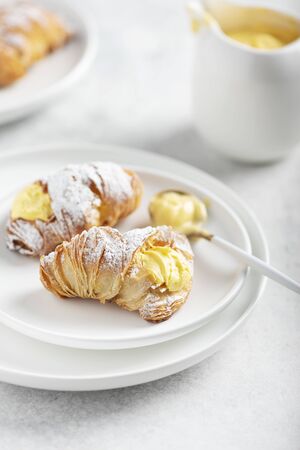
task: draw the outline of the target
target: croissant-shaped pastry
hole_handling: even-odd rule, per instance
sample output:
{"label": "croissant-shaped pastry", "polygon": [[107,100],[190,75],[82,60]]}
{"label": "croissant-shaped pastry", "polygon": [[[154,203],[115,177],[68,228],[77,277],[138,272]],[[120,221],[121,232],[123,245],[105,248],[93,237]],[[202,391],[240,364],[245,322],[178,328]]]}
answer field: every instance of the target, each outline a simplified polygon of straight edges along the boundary
{"label": "croissant-shaped pastry", "polygon": [[53,13],[41,7],[25,1],[21,1],[13,5],[6,5],[0,8],[0,86],[5,86],[10,84],[24,75],[30,66],[36,61],[44,57],[50,52],[62,46],[69,40],[71,35],[61,20]]}
{"label": "croissant-shaped pastry", "polygon": [[59,296],[72,298],[76,297],[98,299],[102,304],[109,300],[130,311],[138,311],[143,319],[153,322],[160,322],[167,319],[182,306],[190,292],[192,284],[193,256],[189,243],[186,237],[167,226],[149,227],[137,229],[121,234],[118,230],[108,227],[94,227],[72,238],[70,242],[63,242],[49,255],[41,257],[40,268],[41,281],[48,290]]}
{"label": "croissant-shaped pastry", "polygon": [[13,203],[7,227],[7,245],[10,250],[14,250],[26,255],[37,256],[49,253],[60,243],[93,226],[106,225],[113,226],[122,218],[127,216],[136,209],[140,201],[142,193],[142,184],[139,178],[134,172],[122,168],[116,164],[104,162],[95,162],[88,164],[67,166],[44,179],[39,180],[28,186],[18,194]]}

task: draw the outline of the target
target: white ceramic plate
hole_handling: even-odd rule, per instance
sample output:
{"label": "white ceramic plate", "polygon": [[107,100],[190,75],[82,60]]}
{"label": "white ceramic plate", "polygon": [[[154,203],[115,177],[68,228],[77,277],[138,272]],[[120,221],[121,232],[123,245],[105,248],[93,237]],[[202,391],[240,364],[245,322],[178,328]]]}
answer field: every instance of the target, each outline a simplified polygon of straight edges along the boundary
{"label": "white ceramic plate", "polygon": [[[7,382],[36,388],[70,390],[95,390],[122,387],[154,380],[177,372],[199,362],[219,349],[238,328],[245,322],[263,291],[265,284],[265,278],[250,270],[246,281],[236,300],[232,303],[212,321],[198,330],[179,338],[161,344],[135,349],[107,351],[74,349],[43,343],[24,336],[0,324],[0,379]],[[147,167],[169,169],[175,174],[182,176],[207,188],[223,198],[230,207],[236,211],[244,222],[251,240],[253,253],[264,260],[268,261],[268,251],[264,236],[259,225],[245,204],[227,187],[210,176],[182,163],[151,154],[120,149],[106,152],[102,150],[101,155],[112,156],[120,162],[125,158],[129,162],[143,163]],[[16,176],[21,175],[21,168],[18,168]],[[11,165],[6,158],[6,164]],[[87,158],[91,153],[87,151]],[[45,158],[41,153],[40,158]],[[2,158],[0,165],[4,162]]]}
{"label": "white ceramic plate", "polygon": [[[126,311],[113,304],[102,305],[95,300],[62,300],[45,290],[40,282],[38,274],[39,261],[9,251],[5,246],[5,226],[13,198],[22,185],[69,163],[97,160],[117,160],[137,170],[143,181],[145,191],[141,207],[118,227],[123,231],[149,225],[148,206],[150,198],[158,191],[172,188],[194,193],[201,198],[207,197],[211,203],[207,228],[233,242],[243,248],[250,250],[250,243],[246,230],[238,217],[228,205],[211,191],[178,175],[170,175],[162,170],[133,166],[127,157],[128,153],[127,149],[106,149],[102,147],[76,146],[70,145],[41,148],[39,153],[34,151],[1,158],[0,177],[0,223],[1,229],[0,256],[0,273],[3,278],[0,302],[0,321],[5,324],[27,335],[47,342],[79,348],[96,349],[117,349],[144,346],[172,339],[194,330],[213,318],[233,300],[241,288],[247,272],[232,256],[205,241],[198,242],[194,247],[195,258],[194,267],[193,290],[186,304],[167,321],[157,324],[152,324],[141,319],[138,314]],[[23,176],[16,176],[16,171],[21,169]],[[10,195],[3,195],[9,185]]]}
{"label": "white ceramic plate", "polygon": [[[97,40],[94,23],[88,15],[86,11],[81,8],[76,1],[68,3],[64,0],[36,0],[36,2],[46,6],[51,10],[58,13],[62,17],[75,33],[73,40],[62,48],[57,50],[43,59],[34,64],[28,71],[25,76],[10,86],[0,89],[0,125],[23,117],[37,110],[48,102],[55,99],[79,80],[89,67],[96,53]],[[6,0],[0,0],[0,4],[6,3]]]}

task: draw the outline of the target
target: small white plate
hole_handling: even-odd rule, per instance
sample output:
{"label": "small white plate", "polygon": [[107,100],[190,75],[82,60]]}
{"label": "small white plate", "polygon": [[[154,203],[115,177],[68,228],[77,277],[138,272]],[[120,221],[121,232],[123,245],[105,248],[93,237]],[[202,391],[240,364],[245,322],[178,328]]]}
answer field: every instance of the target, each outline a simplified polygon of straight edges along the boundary
{"label": "small white plate", "polygon": [[[1,194],[0,213],[1,241],[0,246],[0,270],[1,276],[0,321],[18,331],[37,339],[56,344],[89,349],[115,349],[136,347],[154,344],[172,339],[194,330],[213,318],[233,300],[241,288],[247,272],[232,256],[205,241],[199,241],[195,246],[195,256],[193,290],[186,304],[167,321],[157,324],[152,324],[141,319],[138,314],[126,311],[113,304],[102,305],[95,300],[59,299],[45,289],[40,282],[38,274],[39,263],[37,259],[25,257],[10,251],[5,246],[5,226],[14,194],[26,183],[69,163],[98,160],[117,160],[137,170],[143,181],[145,191],[141,207],[118,227],[123,231],[149,225],[149,218],[147,209],[151,196],[161,190],[173,188],[193,193],[201,198],[206,197],[210,200],[209,218],[207,228],[247,250],[251,248],[246,230],[239,218],[225,202],[211,191],[178,175],[170,175],[162,170],[132,165],[128,157],[130,151],[124,148],[120,149],[107,148],[100,146],[94,147],[85,144],[81,145],[53,146],[39,149],[40,154],[35,151],[18,153],[0,158],[0,190]],[[4,195],[9,185],[10,195]],[[23,175],[19,176],[20,168]]]}
{"label": "small white plate", "polygon": [[[265,287],[265,278],[256,272],[250,270],[243,288],[235,300],[213,320],[198,330],[184,336],[165,343],[137,349],[107,351],[74,349],[43,343],[24,336],[0,324],[0,380],[29,387],[60,390],[95,390],[122,387],[151,381],[175,373],[201,361],[218,350],[245,321],[249,316]],[[122,149],[128,162],[143,162],[145,166],[152,167],[170,168],[173,174],[183,176],[194,182],[207,186],[207,188],[223,198],[230,207],[236,211],[246,225],[254,254],[267,262],[268,252],[266,242],[260,226],[247,206],[227,187],[210,176],[180,162],[142,152],[135,152]],[[118,160],[122,162],[121,149]],[[92,154],[87,150],[87,158]],[[105,154],[109,158],[109,149]],[[116,156],[115,150],[111,154]]]}
{"label": "small white plate", "polygon": [[[93,59],[96,53],[97,43],[97,38],[94,23],[84,9],[80,7],[77,2],[67,3],[66,0],[37,0],[37,2],[45,6],[62,17],[74,32],[74,38],[62,48],[55,51],[33,65],[23,77],[10,86],[2,88],[0,88],[0,125],[24,117],[38,109],[59,96],[81,78],[90,66]],[[6,2],[0,0],[0,5]]]}

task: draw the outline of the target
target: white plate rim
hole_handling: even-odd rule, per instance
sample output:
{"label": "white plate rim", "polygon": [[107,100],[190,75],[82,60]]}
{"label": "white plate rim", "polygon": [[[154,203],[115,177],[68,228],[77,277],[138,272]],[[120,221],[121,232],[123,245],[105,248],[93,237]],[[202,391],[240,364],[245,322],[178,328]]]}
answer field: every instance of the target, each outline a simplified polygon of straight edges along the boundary
{"label": "white plate rim", "polygon": [[24,101],[20,101],[17,106],[13,105],[8,107],[0,112],[0,123],[1,125],[21,118],[40,108],[46,103],[56,98],[64,91],[66,91],[71,88],[74,84],[80,80],[82,76],[86,73],[96,56],[98,45],[97,35],[95,22],[91,15],[75,0],[71,4],[71,0],[62,0],[61,4],[66,11],[75,16],[80,23],[84,31],[85,47],[85,51],[72,70],[51,86],[47,87],[32,99],[28,99]]}
{"label": "white plate rim", "polygon": [[[151,328],[146,335],[141,337],[130,336],[124,337],[96,338],[88,336],[83,338],[78,336],[59,332],[51,332],[17,319],[0,310],[0,322],[9,327],[32,338],[56,345],[67,346],[73,348],[79,348],[105,350],[134,348],[157,344],[177,338],[191,332],[204,325],[215,317],[223,310],[234,300],[241,290],[246,280],[248,271],[244,270],[228,292],[214,307],[200,317],[179,326],[175,329],[167,330],[161,330],[157,333],[158,329]],[[217,199],[218,203],[232,216],[239,227],[244,239],[247,251],[251,251],[251,245],[247,231],[243,223],[233,209],[229,207],[225,201],[214,193],[201,185],[201,190],[213,199]],[[16,149],[12,151],[13,158],[30,153],[43,152],[51,151],[72,152],[76,151],[72,144],[49,144],[45,146],[32,147],[30,152],[24,150]],[[167,175],[175,181],[188,183],[185,177],[178,175],[167,174],[165,170],[155,168],[155,174],[164,176]],[[128,167],[142,171],[142,172],[152,174],[154,169],[137,164],[127,164]],[[0,153],[0,161],[12,156],[7,152]],[[193,188],[197,188],[198,184],[189,180],[188,184]],[[89,144],[83,144],[85,147],[80,146],[80,153],[83,148],[90,149]],[[103,145],[98,145],[96,151],[101,152]],[[115,146],[110,146],[111,152]],[[122,147],[123,153],[126,147]]]}
{"label": "white plate rim", "polygon": [[[110,379],[120,379],[115,386],[103,387],[99,384],[90,386],[88,383],[92,381],[98,382],[105,379],[98,375],[81,377],[75,376],[61,376],[49,374],[39,374],[26,370],[7,369],[0,363],[0,373],[2,381],[11,382],[25,386],[32,387],[52,389],[62,389],[54,385],[46,387],[44,381],[79,381],[81,385],[65,387],[64,385],[63,389],[74,390],[94,390],[133,385],[160,378],[184,369],[198,362],[202,359],[196,351],[196,354],[188,355],[185,360],[173,361],[171,365],[168,361],[163,365],[149,369],[146,368],[140,371],[130,372],[120,372],[114,375],[110,375]],[[185,163],[179,161],[175,161],[178,170],[185,169],[186,174],[188,173],[193,177],[201,172],[202,177],[210,184],[212,184],[230,197],[230,203],[234,202],[236,207],[241,208],[244,212],[251,220],[261,244],[260,249],[262,253],[261,256],[267,263],[269,259],[269,252],[266,239],[262,229],[257,219],[253,213],[239,196],[224,184],[208,174]],[[228,330],[202,349],[201,354],[207,353],[208,356],[216,351],[246,320],[250,315],[264,291],[266,283],[266,279],[260,275],[256,294],[240,317]],[[121,381],[122,378],[134,377],[139,374],[142,375],[147,373],[147,377],[138,381],[131,380]],[[172,158],[153,154],[155,160],[163,160],[167,163],[174,162]],[[8,150],[0,155],[0,160],[2,156],[13,156],[13,150]],[[170,369],[160,376],[156,375],[157,370],[162,371],[163,367]],[[129,149],[132,152],[142,153],[146,157],[150,156],[148,152]],[[14,381],[11,380],[11,375],[15,376]],[[181,368],[176,367],[181,362]],[[97,144],[91,144],[96,148]],[[112,146],[115,149],[120,147]],[[109,145],[105,148],[111,148]],[[154,372],[152,376],[150,372]]]}

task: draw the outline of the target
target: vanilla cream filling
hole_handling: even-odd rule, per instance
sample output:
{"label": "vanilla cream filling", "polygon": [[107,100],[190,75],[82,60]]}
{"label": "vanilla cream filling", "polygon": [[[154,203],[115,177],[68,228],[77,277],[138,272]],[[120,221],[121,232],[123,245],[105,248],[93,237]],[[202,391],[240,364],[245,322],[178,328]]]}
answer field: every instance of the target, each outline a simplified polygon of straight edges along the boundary
{"label": "vanilla cream filling", "polygon": [[33,221],[39,219],[43,221],[47,221],[53,213],[51,205],[51,200],[49,194],[45,193],[42,187],[39,183],[34,183],[24,188],[15,198],[12,206],[11,213],[11,217],[13,220],[18,219],[22,219],[29,220]]}

